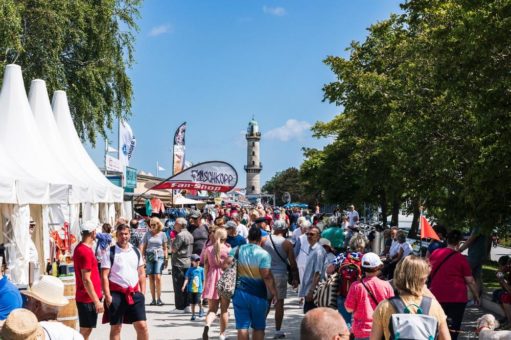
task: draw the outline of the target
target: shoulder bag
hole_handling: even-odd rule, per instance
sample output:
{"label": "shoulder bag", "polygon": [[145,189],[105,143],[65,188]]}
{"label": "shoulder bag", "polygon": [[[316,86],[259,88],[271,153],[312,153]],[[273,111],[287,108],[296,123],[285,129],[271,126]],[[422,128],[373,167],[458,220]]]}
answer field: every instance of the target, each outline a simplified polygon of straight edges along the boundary
{"label": "shoulder bag", "polygon": [[429,288],[431,284],[434,277],[445,262],[452,256],[458,252],[454,250],[451,253],[445,257],[436,268],[429,276],[426,285],[427,283],[427,287]]}
{"label": "shoulder bag", "polygon": [[289,262],[282,257],[278,251],[271,236],[271,234],[269,237],[273,247],[277,255],[286,265],[287,269],[288,277],[287,281],[289,285],[292,285],[293,281],[293,274]]}

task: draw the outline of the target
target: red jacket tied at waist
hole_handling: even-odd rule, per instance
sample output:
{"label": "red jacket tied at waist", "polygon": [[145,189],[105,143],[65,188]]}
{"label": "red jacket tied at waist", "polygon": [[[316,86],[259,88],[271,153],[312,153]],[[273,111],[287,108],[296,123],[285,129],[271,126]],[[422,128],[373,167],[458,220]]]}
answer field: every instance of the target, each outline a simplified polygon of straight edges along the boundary
{"label": "red jacket tied at waist", "polygon": [[134,293],[139,292],[139,287],[138,282],[136,286],[132,287],[125,288],[111,281],[109,281],[109,283],[110,291],[117,292],[124,294],[126,298],[126,300],[129,305],[133,305],[134,303],[133,297]]}

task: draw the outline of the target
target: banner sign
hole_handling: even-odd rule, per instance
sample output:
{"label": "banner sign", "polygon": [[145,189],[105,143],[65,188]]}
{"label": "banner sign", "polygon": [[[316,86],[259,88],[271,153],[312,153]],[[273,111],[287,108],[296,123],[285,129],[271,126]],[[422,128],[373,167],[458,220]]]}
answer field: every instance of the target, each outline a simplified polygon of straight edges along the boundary
{"label": "banner sign", "polygon": [[185,142],[186,122],[182,123],[176,131],[174,136],[173,151],[173,175],[177,174],[184,170],[185,162]]}
{"label": "banner sign", "polygon": [[136,140],[131,128],[125,120],[120,120],[119,125],[119,159],[122,165],[127,166],[129,165],[129,161],[132,155],[134,149],[136,145]]}
{"label": "banner sign", "polygon": [[137,171],[135,168],[127,167],[126,168],[126,174],[125,172],[126,179],[125,188],[129,189],[133,189],[136,188],[137,182]]}
{"label": "banner sign", "polygon": [[110,155],[106,155],[105,160],[106,168],[108,171],[119,172],[123,172],[123,167],[120,160]]}
{"label": "banner sign", "polygon": [[187,169],[176,175],[170,177],[164,181],[151,188],[152,189],[180,189],[203,190],[217,192],[227,192],[233,189],[236,185],[238,181],[238,176],[236,171],[233,166],[225,162],[219,161],[210,161],[197,164]]}

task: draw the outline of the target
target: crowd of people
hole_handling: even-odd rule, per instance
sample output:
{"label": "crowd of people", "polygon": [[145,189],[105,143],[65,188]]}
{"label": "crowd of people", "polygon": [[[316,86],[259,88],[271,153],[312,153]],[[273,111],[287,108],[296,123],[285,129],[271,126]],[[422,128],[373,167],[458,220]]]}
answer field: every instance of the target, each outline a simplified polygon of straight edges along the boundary
{"label": "crowd of people", "polygon": [[[104,224],[100,229],[95,223],[85,222],[80,226],[81,238],[73,253],[79,332],[55,321],[60,308],[68,304],[62,281],[50,275],[44,275],[22,294],[4,276],[0,280],[0,320],[5,320],[0,335],[4,339],[35,339],[42,333],[50,339],[88,339],[98,323],[99,314],[103,314],[101,322],[110,324],[110,339],[119,339],[123,324],[132,324],[139,339],[149,339],[145,305],[162,306],[173,302],[162,300],[162,274],[166,268],[171,273],[174,295],[172,313],[187,314],[203,328],[202,339],[209,339],[211,329],[219,315],[219,338],[225,340],[231,302],[239,339],[252,339],[264,339],[268,313],[272,307],[275,312],[274,338],[285,338],[287,334],[282,331],[287,293],[290,288],[297,291],[305,315],[300,330],[302,339],[373,339],[418,338],[458,339],[467,301],[479,306],[481,290],[479,274],[460,251],[479,241],[475,235],[460,248],[462,233],[435,225],[441,240],[430,243],[425,257],[416,256],[403,231],[396,228],[377,228],[367,235],[359,229],[359,214],[352,205],[348,211],[325,218],[317,211],[313,213],[297,208],[287,209],[259,205],[248,208],[236,206],[218,206],[202,211],[191,209],[179,216],[151,217],[141,223],[141,219],[119,219],[114,227]],[[501,257],[498,278],[502,288],[494,293],[494,300],[500,303],[509,321],[511,314],[510,257]],[[480,322],[496,326],[489,317]],[[225,293],[230,283],[233,293]],[[145,292],[148,281],[150,297]]]}

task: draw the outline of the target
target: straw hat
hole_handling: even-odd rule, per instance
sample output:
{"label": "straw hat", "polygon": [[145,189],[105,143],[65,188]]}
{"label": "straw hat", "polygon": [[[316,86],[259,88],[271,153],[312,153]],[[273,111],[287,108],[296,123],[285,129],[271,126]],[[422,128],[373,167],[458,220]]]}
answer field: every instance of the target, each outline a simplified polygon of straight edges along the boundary
{"label": "straw hat", "polygon": [[59,279],[55,277],[47,275],[43,275],[40,280],[33,284],[31,288],[20,293],[38,300],[48,305],[60,307],[67,305],[69,301],[64,295],[64,286],[63,282]]}
{"label": "straw hat", "polygon": [[0,338],[12,340],[41,340],[45,339],[44,331],[40,325],[34,313],[26,309],[20,308],[12,311],[7,318],[0,332]]}

